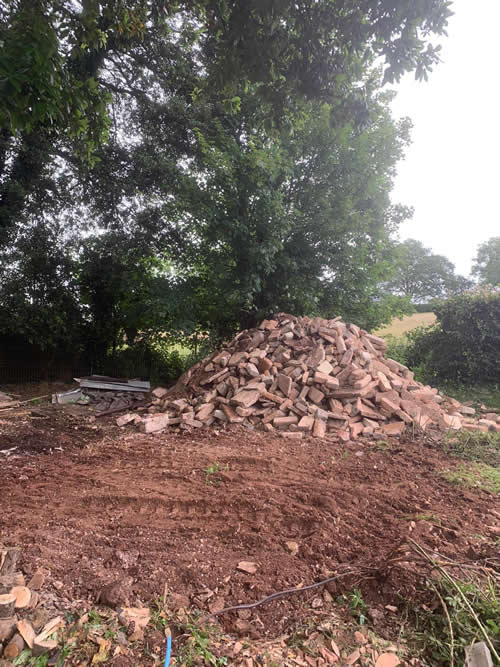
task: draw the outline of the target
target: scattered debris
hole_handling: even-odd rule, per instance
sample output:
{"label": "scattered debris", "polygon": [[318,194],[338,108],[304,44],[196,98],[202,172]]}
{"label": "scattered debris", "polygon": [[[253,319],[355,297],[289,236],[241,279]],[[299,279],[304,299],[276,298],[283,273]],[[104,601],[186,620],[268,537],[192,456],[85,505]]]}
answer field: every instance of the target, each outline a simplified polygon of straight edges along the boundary
{"label": "scattered debris", "polygon": [[139,393],[149,392],[151,387],[149,381],[142,381],[135,379],[120,379],[106,376],[92,375],[92,376],[81,378],[74,378],[79,383],[81,388],[109,390],[120,392],[141,392]]}
{"label": "scattered debris", "polygon": [[65,392],[57,393],[52,394],[52,404],[64,404],[81,402],[84,395],[81,389],[73,389]]}

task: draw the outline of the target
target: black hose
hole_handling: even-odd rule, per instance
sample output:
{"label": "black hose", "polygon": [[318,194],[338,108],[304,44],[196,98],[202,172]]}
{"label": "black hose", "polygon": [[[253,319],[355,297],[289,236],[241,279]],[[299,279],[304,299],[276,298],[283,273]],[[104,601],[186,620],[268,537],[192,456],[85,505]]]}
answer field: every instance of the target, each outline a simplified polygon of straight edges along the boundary
{"label": "black hose", "polygon": [[323,580],[306,586],[287,589],[279,592],[274,593],[256,602],[252,603],[237,605],[225,608],[219,611],[212,613],[208,618],[213,617],[232,611],[251,609],[270,601],[290,594],[303,592],[323,586],[342,577],[354,573],[351,569],[347,572],[336,575]]}

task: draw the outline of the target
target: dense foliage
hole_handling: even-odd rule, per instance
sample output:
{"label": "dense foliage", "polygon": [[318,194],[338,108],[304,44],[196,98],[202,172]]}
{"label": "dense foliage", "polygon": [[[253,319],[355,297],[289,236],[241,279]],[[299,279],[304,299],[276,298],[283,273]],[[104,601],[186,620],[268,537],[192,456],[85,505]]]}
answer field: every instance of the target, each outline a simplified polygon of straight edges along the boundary
{"label": "dense foliage", "polygon": [[409,343],[406,353],[406,361],[411,367],[419,368],[429,381],[469,382],[483,384],[500,382],[500,288],[480,287],[435,304],[434,308],[437,318],[437,323],[431,327],[416,329],[408,334]]}
{"label": "dense foliage", "polygon": [[450,11],[446,0],[358,0],[350,4],[311,0],[300,3],[196,0],[176,3],[43,0],[0,1],[1,79],[0,126],[0,335],[21,336],[47,350],[82,350],[97,360],[127,344],[157,345],[166,335],[198,340],[203,331],[220,337],[273,311],[344,316],[371,328],[409,309],[408,295],[389,294],[382,287],[391,277],[394,247],[392,236],[409,211],[391,204],[389,197],[396,165],[409,139],[409,123],[391,119],[384,82],[397,80],[406,70],[425,78],[439,56],[432,37],[443,33]]}

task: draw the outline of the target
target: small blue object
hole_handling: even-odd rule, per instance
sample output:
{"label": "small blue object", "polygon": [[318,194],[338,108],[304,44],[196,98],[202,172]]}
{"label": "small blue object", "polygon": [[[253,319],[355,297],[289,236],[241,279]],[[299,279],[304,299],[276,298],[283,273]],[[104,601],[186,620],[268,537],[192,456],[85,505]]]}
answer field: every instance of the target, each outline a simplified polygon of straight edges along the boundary
{"label": "small blue object", "polygon": [[171,638],[169,634],[167,637],[166,655],[165,658],[164,667],[169,667],[170,663],[171,649]]}

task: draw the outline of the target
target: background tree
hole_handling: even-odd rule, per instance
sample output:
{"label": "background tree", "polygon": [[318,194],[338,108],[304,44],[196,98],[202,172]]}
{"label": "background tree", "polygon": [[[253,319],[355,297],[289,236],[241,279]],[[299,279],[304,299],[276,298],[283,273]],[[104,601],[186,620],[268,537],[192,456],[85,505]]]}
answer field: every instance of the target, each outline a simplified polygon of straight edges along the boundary
{"label": "background tree", "polygon": [[472,283],[466,279],[455,274],[455,267],[446,257],[434,254],[419,241],[409,238],[398,246],[395,261],[395,274],[387,284],[387,288],[391,293],[406,296],[416,303],[421,303],[436,298],[441,298],[467,289]]}
{"label": "background tree", "polygon": [[[0,0],[0,93],[0,229],[12,226],[24,212],[29,199],[43,194],[48,167],[61,155],[61,140],[78,156],[95,161],[95,149],[106,142],[111,121],[109,87],[120,82],[113,78],[120,67],[127,69],[127,55],[145,58],[140,46],[152,37],[159,41],[165,56],[169,49],[189,53],[198,73],[198,83],[189,90],[194,96],[217,94],[219,102],[237,102],[241,89],[252,83],[266,108],[269,124],[286,116],[304,97],[334,102],[340,112],[347,93],[352,94],[351,83],[362,79],[365,67],[377,57],[386,63],[386,80],[396,80],[406,71],[415,71],[418,77],[424,77],[438,59],[439,48],[431,45],[431,36],[444,33],[450,12],[448,0],[378,0],[358,0],[349,11],[329,0],[307,0],[299,5],[284,2],[248,3],[241,0],[193,0],[170,3],[147,0],[74,3],[70,0]],[[363,90],[357,92],[362,106]]]}
{"label": "background tree", "polygon": [[472,271],[472,275],[476,276],[480,283],[492,285],[500,285],[500,237],[492,237],[478,247],[478,251],[475,260]]}

